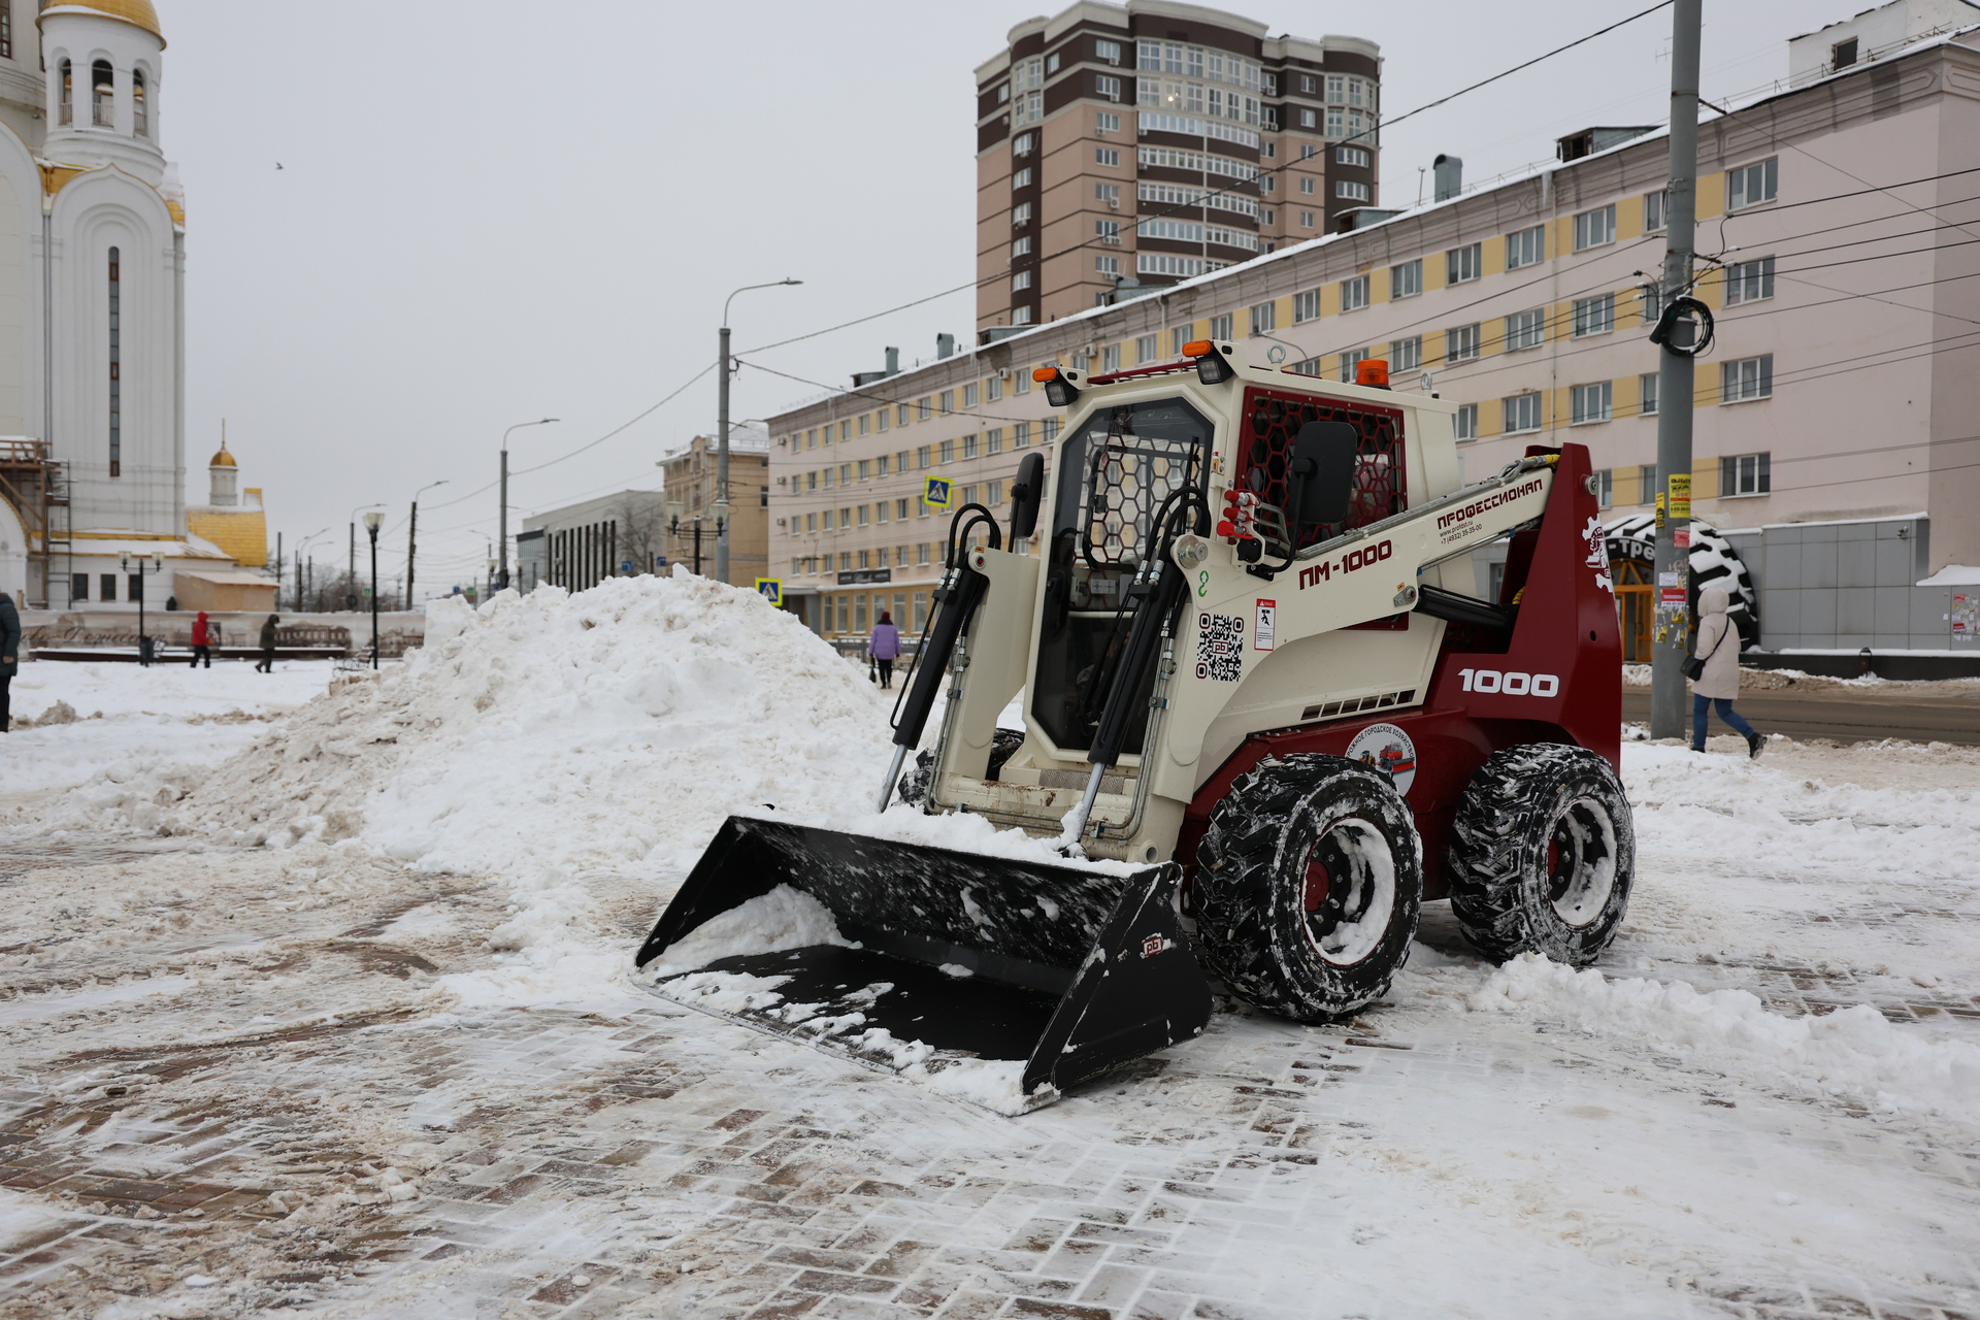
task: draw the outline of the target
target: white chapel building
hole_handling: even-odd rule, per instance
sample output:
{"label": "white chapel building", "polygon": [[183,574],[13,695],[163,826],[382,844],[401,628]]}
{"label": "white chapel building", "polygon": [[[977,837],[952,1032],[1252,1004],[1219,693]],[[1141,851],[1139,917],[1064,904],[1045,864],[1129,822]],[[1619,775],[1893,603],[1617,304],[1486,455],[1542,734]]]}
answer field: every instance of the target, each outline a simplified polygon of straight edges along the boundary
{"label": "white chapel building", "polygon": [[[234,568],[234,559],[187,529],[184,493],[184,210],[177,172],[160,148],[166,40],[150,0],[28,0],[0,0],[0,587],[28,606],[135,605],[140,582],[148,605],[163,606],[180,571]],[[125,571],[125,557],[163,569],[146,575]]]}

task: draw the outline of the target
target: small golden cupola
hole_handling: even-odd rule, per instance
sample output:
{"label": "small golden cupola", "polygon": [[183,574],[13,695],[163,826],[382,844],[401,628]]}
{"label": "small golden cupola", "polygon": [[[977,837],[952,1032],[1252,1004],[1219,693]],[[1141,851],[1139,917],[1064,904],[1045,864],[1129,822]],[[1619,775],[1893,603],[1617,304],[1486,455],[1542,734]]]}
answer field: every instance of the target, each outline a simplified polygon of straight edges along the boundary
{"label": "small golden cupola", "polygon": [[209,504],[214,507],[230,507],[238,504],[237,486],[238,472],[236,459],[227,451],[224,439],[220,449],[209,462],[210,484],[210,495]]}

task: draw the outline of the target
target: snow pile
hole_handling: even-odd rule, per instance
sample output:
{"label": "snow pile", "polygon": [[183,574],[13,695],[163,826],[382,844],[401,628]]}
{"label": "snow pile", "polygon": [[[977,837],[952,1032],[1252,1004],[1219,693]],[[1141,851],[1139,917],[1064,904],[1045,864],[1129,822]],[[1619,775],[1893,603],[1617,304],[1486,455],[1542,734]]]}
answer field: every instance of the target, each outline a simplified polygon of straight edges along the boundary
{"label": "snow pile", "polygon": [[719,958],[746,953],[769,953],[822,945],[859,948],[859,944],[843,937],[830,910],[815,897],[782,883],[769,892],[713,917],[664,950],[662,958],[645,969],[650,978],[670,976],[709,964]]}
{"label": "snow pile", "polygon": [[138,826],[274,847],[355,837],[422,870],[495,873],[553,886],[560,876],[602,868],[664,873],[689,867],[728,813],[833,810],[888,763],[886,707],[859,670],[757,594],[694,577],[612,579],[576,596],[549,586],[525,596],[507,592],[480,608],[435,601],[424,646],[405,665],[369,680],[343,684],[313,702],[248,751],[208,774],[172,768],[101,780],[71,799],[82,819],[122,809]]}
{"label": "snow pile", "polygon": [[1725,1067],[1743,1075],[1769,1075],[1794,1086],[1858,1099],[1886,1110],[1928,1111],[1980,1123],[1980,1048],[1963,1041],[1927,1039],[1915,1030],[1898,1029],[1873,1008],[1861,1004],[1825,1016],[1792,1018],[1769,1012],[1757,997],[1741,989],[1700,993],[1688,984],[1630,978],[1611,980],[1595,969],[1576,970],[1527,953],[1498,969],[1468,1001],[1479,1012],[1521,1010],[1558,1019],[1593,1034],[1665,1048],[1705,1067]]}

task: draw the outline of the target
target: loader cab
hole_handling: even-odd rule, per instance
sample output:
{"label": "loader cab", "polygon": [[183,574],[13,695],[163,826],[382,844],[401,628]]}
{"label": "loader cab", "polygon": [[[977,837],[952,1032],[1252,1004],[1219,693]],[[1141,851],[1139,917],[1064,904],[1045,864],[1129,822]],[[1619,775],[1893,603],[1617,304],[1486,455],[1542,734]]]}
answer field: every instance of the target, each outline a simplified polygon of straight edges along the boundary
{"label": "loader cab", "polygon": [[[1101,405],[1063,439],[1054,467],[1057,479],[1046,551],[1045,585],[1029,711],[1060,753],[1081,753],[1090,747],[1132,624],[1135,577],[1156,545],[1156,520],[1187,487],[1203,488],[1216,431],[1211,419],[1182,396],[1160,396]],[[1122,750],[1139,754],[1144,728],[1136,727]]]}

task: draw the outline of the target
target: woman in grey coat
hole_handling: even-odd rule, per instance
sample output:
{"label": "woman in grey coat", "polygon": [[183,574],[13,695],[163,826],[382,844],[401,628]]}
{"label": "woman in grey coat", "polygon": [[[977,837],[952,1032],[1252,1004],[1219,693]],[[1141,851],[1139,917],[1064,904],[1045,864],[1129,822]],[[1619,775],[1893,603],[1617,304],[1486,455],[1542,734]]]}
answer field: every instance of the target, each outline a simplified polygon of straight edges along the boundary
{"label": "woman in grey coat", "polygon": [[1765,741],[1732,707],[1738,695],[1740,637],[1728,614],[1729,595],[1722,587],[1706,587],[1699,595],[1700,624],[1693,653],[1705,661],[1703,674],[1693,682],[1693,722],[1692,751],[1705,751],[1708,706],[1715,705],[1720,720],[1745,737],[1751,758],[1759,757]]}

